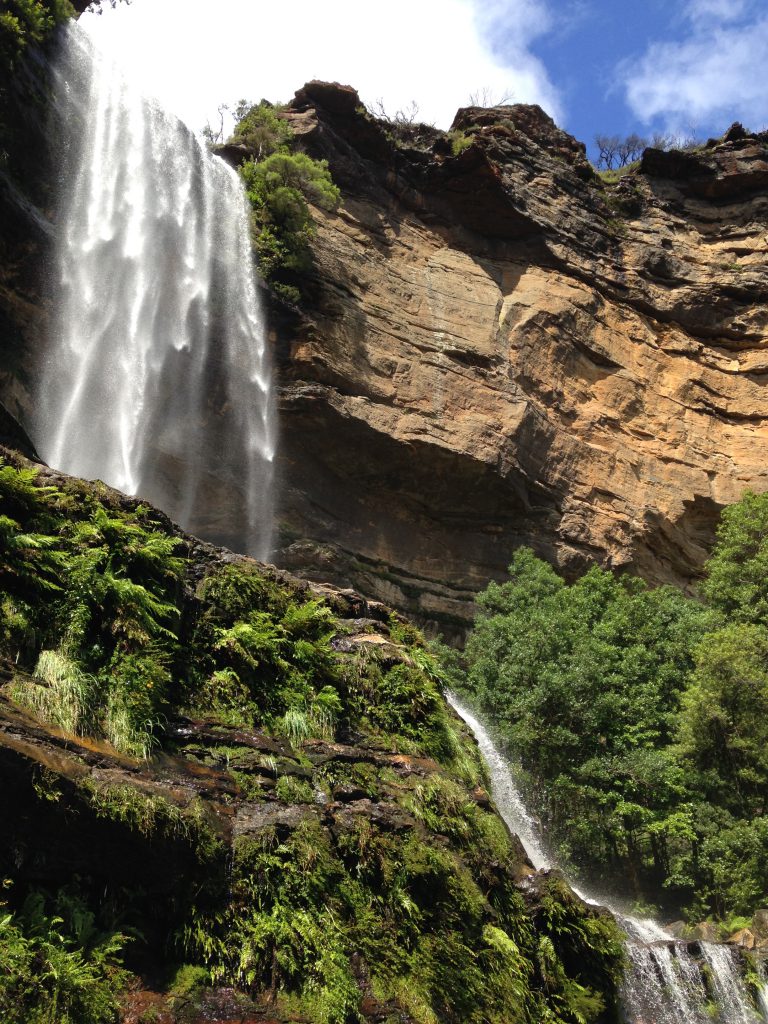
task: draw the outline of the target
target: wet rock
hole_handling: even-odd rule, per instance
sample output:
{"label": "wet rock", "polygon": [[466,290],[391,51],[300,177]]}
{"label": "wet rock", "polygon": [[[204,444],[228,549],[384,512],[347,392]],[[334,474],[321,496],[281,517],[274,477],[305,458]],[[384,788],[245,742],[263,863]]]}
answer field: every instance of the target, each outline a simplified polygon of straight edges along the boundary
{"label": "wet rock", "polygon": [[753,932],[748,928],[743,928],[729,936],[727,940],[729,944],[736,945],[751,950],[755,948],[757,940]]}
{"label": "wet rock", "polygon": [[41,461],[27,433],[18,421],[4,406],[0,403],[0,444],[17,450],[30,459],[37,462]]}
{"label": "wet rock", "polygon": [[717,942],[719,939],[719,929],[717,925],[709,921],[705,921],[691,927],[687,937],[692,941],[705,942]]}
{"label": "wet rock", "polygon": [[768,909],[761,909],[755,912],[752,921],[751,930],[761,939],[768,939]]}
{"label": "wet rock", "polygon": [[358,786],[351,784],[342,784],[333,787],[332,794],[333,800],[338,802],[347,803],[368,798],[369,794],[365,790]]}
{"label": "wet rock", "polygon": [[688,937],[689,929],[688,923],[682,920],[678,920],[664,926],[666,931],[670,933],[675,938],[679,939]]}

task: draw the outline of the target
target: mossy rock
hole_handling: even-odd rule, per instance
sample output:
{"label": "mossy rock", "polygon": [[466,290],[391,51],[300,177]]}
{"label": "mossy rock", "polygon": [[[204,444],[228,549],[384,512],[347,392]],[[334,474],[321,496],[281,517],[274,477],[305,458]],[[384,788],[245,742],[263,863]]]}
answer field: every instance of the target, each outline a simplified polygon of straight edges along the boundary
{"label": "mossy rock", "polygon": [[[5,451],[0,477],[3,508],[0,583],[6,616],[0,636],[0,658],[11,667],[0,708],[0,871],[13,881],[14,905],[41,883],[51,894],[76,882],[80,899],[106,929],[109,915],[130,935],[121,966],[165,993],[155,1010],[173,1015],[172,964],[184,962],[210,998],[223,985],[280,1019],[334,1022],[381,1020],[509,1022],[607,1020],[614,1014],[621,952],[617,931],[553,878],[530,887],[531,869],[487,798],[485,774],[476,746],[441,696],[440,672],[414,628],[357,596],[318,587],[187,537],[152,508],[108,489],[63,477]],[[357,618],[380,643],[347,643]],[[122,729],[110,724],[115,707],[122,709]]]}

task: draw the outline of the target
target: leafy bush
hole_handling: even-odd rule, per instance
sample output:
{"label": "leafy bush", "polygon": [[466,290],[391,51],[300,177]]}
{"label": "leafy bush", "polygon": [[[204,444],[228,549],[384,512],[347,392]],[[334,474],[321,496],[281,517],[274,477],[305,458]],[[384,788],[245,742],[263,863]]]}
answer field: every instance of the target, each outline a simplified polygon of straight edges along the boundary
{"label": "leafy bush", "polygon": [[[174,598],[182,565],[174,553],[178,540],[154,530],[142,505],[131,512],[108,510],[91,496],[82,500],[75,516],[76,498],[55,488],[35,486],[35,471],[5,466],[0,467],[0,494],[12,516],[0,516],[0,582],[3,605],[14,614],[4,631],[10,647],[4,651],[22,665],[34,655],[30,671],[17,679],[12,694],[45,719],[75,733],[107,736],[119,750],[146,757],[166,708],[171,675],[168,667],[176,652],[178,613]],[[35,611],[25,616],[24,612],[37,597]]]}
{"label": "leafy bush", "polygon": [[240,166],[240,170],[254,214],[255,226],[255,244],[261,272],[274,286],[277,293],[287,301],[295,302],[301,295],[302,277],[311,265],[310,241],[315,231],[309,203],[326,210],[336,210],[340,201],[340,191],[333,183],[326,161],[318,161],[301,152],[291,152],[296,143],[291,129],[279,116],[279,109],[263,101],[247,109],[242,105],[232,141],[243,143],[254,155]]}
{"label": "leafy bush", "polygon": [[768,497],[747,492],[738,503],[723,510],[717,533],[716,545],[706,567],[706,578],[700,589],[710,604],[719,609],[735,622],[768,623]]}
{"label": "leafy bush", "polygon": [[281,108],[262,101],[259,105],[242,104],[236,112],[238,118],[234,133],[233,139],[246,146],[252,151],[254,160],[259,161],[274,153],[288,153],[293,139],[293,134],[288,124],[278,116]]}
{"label": "leafy bush", "polygon": [[309,242],[315,231],[309,206],[310,202],[326,210],[334,210],[338,205],[341,193],[333,183],[325,161],[317,161],[302,153],[274,152],[262,161],[247,161],[240,169],[246,185],[247,195],[256,214],[257,226],[256,247],[262,272],[269,279],[281,271],[299,274],[309,269],[311,255]]}
{"label": "leafy bush", "polygon": [[5,1024],[106,1024],[117,1021],[119,1009],[117,995],[127,982],[127,974],[122,968],[120,956],[126,937],[113,933],[99,933],[95,927],[93,915],[78,901],[64,894],[59,895],[50,914],[42,894],[33,891],[27,898],[19,914],[10,913],[5,905],[0,904],[0,1014]]}

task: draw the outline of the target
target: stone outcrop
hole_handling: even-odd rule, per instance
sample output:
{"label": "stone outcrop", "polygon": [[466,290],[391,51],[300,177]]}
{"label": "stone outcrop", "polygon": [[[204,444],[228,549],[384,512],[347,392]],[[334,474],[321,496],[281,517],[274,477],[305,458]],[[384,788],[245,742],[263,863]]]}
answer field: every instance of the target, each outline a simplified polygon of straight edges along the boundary
{"label": "stone outcrop", "polygon": [[274,319],[281,387],[283,563],[319,577],[351,583],[448,630],[468,620],[472,593],[503,573],[515,546],[527,544],[572,575],[593,561],[659,582],[691,583],[706,556],[720,509],[749,489],[768,487],[765,384],[768,367],[768,195],[768,137],[735,130],[695,154],[646,151],[639,168],[608,185],[588,165],[583,148],[535,106],[459,110],[452,133],[376,121],[366,114],[352,88],[309,82],[284,114],[310,154],[327,159],[345,198],[337,215],[318,211],[311,298],[303,314]]}

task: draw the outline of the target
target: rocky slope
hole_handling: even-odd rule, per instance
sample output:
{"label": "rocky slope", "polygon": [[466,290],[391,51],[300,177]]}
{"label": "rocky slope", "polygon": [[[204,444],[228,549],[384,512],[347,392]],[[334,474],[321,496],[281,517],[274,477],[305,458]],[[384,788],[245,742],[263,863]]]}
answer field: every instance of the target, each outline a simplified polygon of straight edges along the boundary
{"label": "rocky slope", "polygon": [[[0,449],[0,878],[0,1015],[13,1024],[46,1018],[73,1024],[117,1020],[116,996],[126,1024],[143,1022],[368,1021],[606,1021],[614,1019],[621,954],[614,922],[579,901],[556,875],[536,874],[489,801],[476,746],[440,696],[437,666],[407,623],[353,592],[316,586],[185,536],[158,511],[108,489],[38,468],[8,449]],[[100,1016],[82,1005],[89,992],[106,1005]],[[37,958],[25,975],[22,952],[31,944]],[[123,944],[124,970],[114,951]]]}
{"label": "rocky slope", "polygon": [[735,129],[695,154],[647,151],[639,167],[611,186],[594,174],[580,144],[556,128],[540,108],[524,106],[460,110],[450,136],[428,128],[390,126],[367,117],[353,89],[312,82],[299,92],[284,115],[311,154],[327,159],[345,200],[337,216],[317,211],[312,297],[303,317],[274,319],[282,394],[283,562],[313,574],[345,581],[449,629],[467,619],[472,592],[503,572],[516,545],[527,544],[571,574],[592,560],[657,581],[689,582],[701,564],[718,510],[748,488],[765,490],[768,440],[764,386],[768,369],[768,232],[768,139]]}

